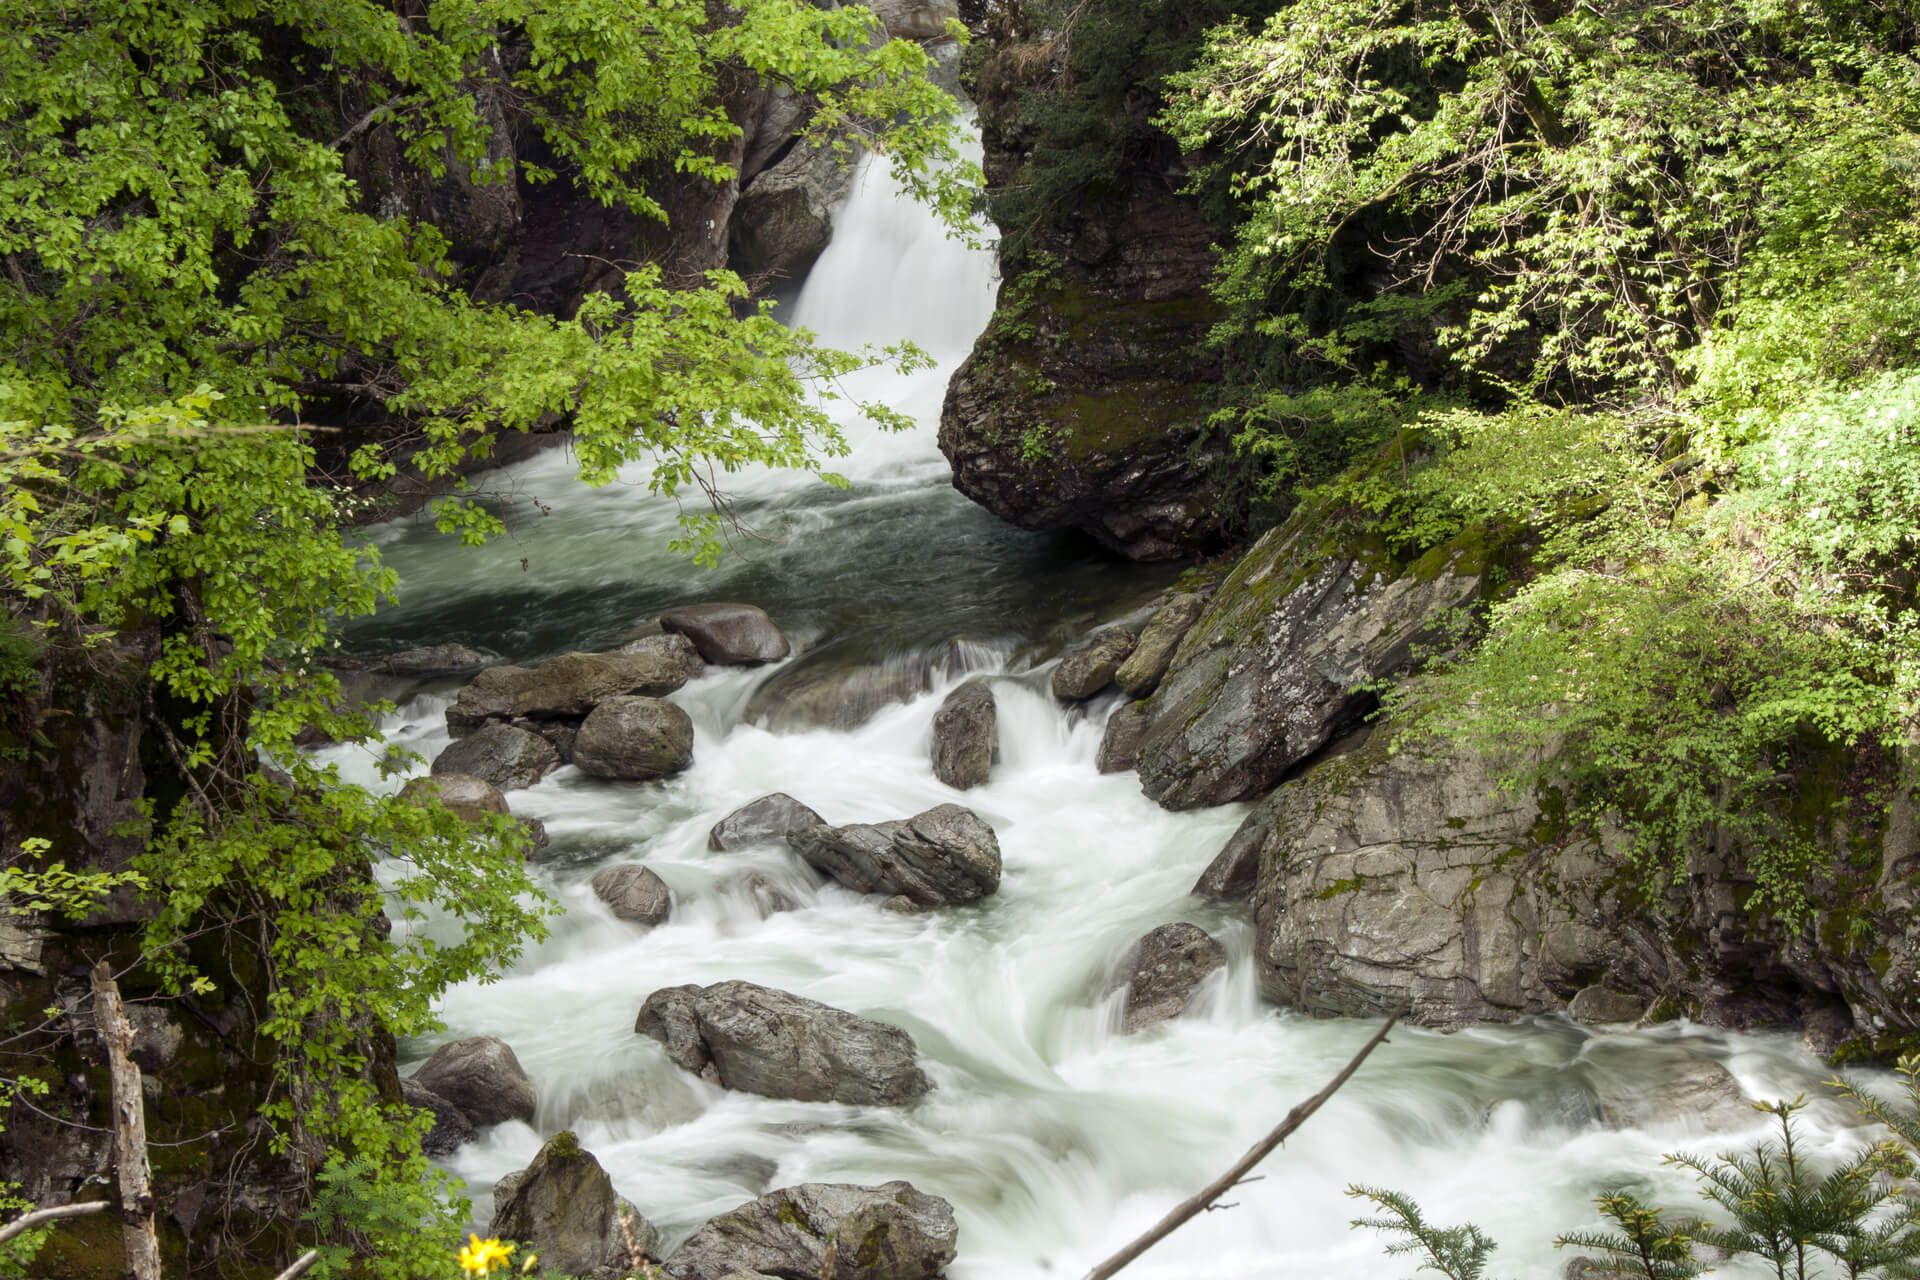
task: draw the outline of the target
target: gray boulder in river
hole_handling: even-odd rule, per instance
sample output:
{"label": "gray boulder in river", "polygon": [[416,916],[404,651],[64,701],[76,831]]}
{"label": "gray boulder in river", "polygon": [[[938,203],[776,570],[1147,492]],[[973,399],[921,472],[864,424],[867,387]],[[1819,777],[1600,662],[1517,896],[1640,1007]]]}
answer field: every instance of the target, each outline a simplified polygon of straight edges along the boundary
{"label": "gray boulder in river", "polygon": [[457,1107],[476,1127],[512,1120],[533,1121],[536,1103],[534,1088],[509,1045],[495,1037],[476,1036],[454,1040],[441,1045],[414,1073],[413,1082]]}
{"label": "gray boulder in river", "polygon": [[635,1032],[662,1042],[674,1064],[724,1087],[771,1097],[865,1105],[903,1105],[927,1093],[932,1084],[916,1064],[915,1044],[904,1030],[782,991],[742,981],[729,981],[706,987],[688,985],[657,990],[646,999],[636,1021]]}
{"label": "gray boulder in river", "polygon": [[650,926],[663,924],[670,914],[671,898],[667,885],[650,869],[635,862],[600,869],[590,880],[594,894],[607,904],[617,918]]}
{"label": "gray boulder in river", "polygon": [[510,808],[498,787],[484,779],[463,774],[443,772],[429,777],[417,777],[409,780],[402,789],[399,798],[411,804],[428,805],[435,800],[468,823],[477,823],[488,815],[507,815]]}
{"label": "gray boulder in river", "polygon": [[559,655],[515,681],[512,696],[513,714],[536,719],[567,719],[584,717],[601,702],[618,695],[661,697],[682,687],[689,679],[690,656],[659,646],[632,652],[592,653],[575,652]]}
{"label": "gray boulder in river", "polygon": [[[632,1257],[626,1240],[630,1231],[634,1247],[650,1257],[658,1251],[660,1239],[657,1229],[615,1193],[610,1178],[594,1156],[580,1147],[573,1131],[563,1131],[547,1141],[527,1168],[504,1176],[494,1187],[494,1210],[488,1233],[495,1238],[517,1241],[538,1255],[544,1274],[564,1274],[588,1280],[611,1280],[631,1274],[641,1261]],[[625,1230],[620,1222],[623,1211],[629,1217]]]}
{"label": "gray boulder in river", "polygon": [[431,1157],[447,1156],[474,1138],[476,1130],[471,1120],[455,1105],[409,1076],[400,1081],[402,1097],[406,1104],[418,1110],[428,1112],[432,1117],[431,1126],[421,1139],[421,1152]]}
{"label": "gray boulder in river", "polygon": [[763,610],[751,605],[734,603],[710,603],[673,608],[661,614],[659,620],[665,631],[686,636],[706,662],[719,665],[757,665],[780,661],[791,652],[788,640]]}
{"label": "gray boulder in river", "polygon": [[1157,927],[1134,944],[1122,966],[1121,977],[1127,988],[1122,1030],[1130,1033],[1183,1014],[1203,981],[1226,964],[1226,954],[1222,945],[1198,927],[1187,923],[1173,923]]}
{"label": "gray boulder in river", "polygon": [[904,821],[812,827],[788,834],[788,844],[812,866],[858,892],[905,897],[921,908],[956,905],[990,895],[998,889],[1002,860],[994,830],[972,811],[958,805],[944,803]]}
{"label": "gray boulder in river", "polygon": [[1114,674],[1114,683],[1132,698],[1144,698],[1152,693],[1168,669],[1182,640],[1203,611],[1205,600],[1198,593],[1182,593],[1174,595],[1155,612],[1142,630],[1134,648]]}
{"label": "gray boulder in river", "polygon": [[561,753],[545,737],[510,724],[492,722],[475,732],[455,740],[432,761],[431,771],[436,775],[452,773],[482,778],[502,791],[531,786],[561,765]]}
{"label": "gray boulder in river", "polygon": [[761,845],[783,843],[789,835],[805,828],[824,825],[824,819],[806,805],[783,793],[771,793],[735,810],[710,829],[707,846],[712,851],[729,851]]}
{"label": "gray boulder in river", "polygon": [[955,1257],[958,1233],[951,1206],[941,1198],[922,1193],[903,1180],[870,1187],[842,1184],[806,1184],[777,1190],[709,1221],[665,1261],[664,1270],[676,1280],[726,1280],[744,1273],[784,1280],[934,1280]]}
{"label": "gray boulder in river", "polygon": [[973,680],[959,686],[945,698],[932,723],[932,766],[935,776],[944,783],[962,791],[988,782],[997,746],[997,709],[992,686],[983,680]]}
{"label": "gray boulder in river", "polygon": [[1051,688],[1055,697],[1067,700],[1083,700],[1093,697],[1111,685],[1116,674],[1135,647],[1136,639],[1131,632],[1115,627],[1100,631],[1064,653],[1051,678]]}
{"label": "gray boulder in river", "polygon": [[692,763],[694,733],[690,718],[683,709],[654,697],[616,696],[599,703],[582,723],[572,747],[573,763],[584,772],[598,778],[646,781],[680,772]]}

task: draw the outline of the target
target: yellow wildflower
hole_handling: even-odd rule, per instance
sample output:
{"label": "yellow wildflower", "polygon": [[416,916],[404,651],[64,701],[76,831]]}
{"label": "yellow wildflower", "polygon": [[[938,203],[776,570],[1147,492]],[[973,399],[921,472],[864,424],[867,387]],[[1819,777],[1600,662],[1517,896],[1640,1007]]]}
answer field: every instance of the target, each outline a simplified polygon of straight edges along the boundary
{"label": "yellow wildflower", "polygon": [[468,1245],[458,1252],[457,1260],[462,1270],[470,1274],[488,1275],[508,1262],[515,1246],[495,1238],[482,1241],[475,1235],[470,1235]]}

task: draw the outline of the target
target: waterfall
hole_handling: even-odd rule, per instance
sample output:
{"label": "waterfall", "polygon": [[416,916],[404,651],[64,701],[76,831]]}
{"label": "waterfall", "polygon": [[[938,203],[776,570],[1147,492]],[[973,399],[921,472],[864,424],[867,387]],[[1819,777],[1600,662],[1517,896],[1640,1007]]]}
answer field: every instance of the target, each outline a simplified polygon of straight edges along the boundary
{"label": "waterfall", "polygon": [[[765,606],[804,650],[839,645],[873,664],[959,641],[994,671],[1002,757],[988,786],[956,794],[928,767],[929,726],[942,694],[965,673],[918,659],[931,687],[849,729],[771,729],[744,718],[753,691],[781,670],[714,669],[672,697],[695,721],[695,763],[687,773],[654,785],[596,782],[569,768],[509,797],[516,812],[544,820],[554,841],[535,878],[566,907],[551,936],[496,982],[458,987],[444,1000],[445,1035],[404,1046],[411,1063],[444,1038],[489,1033],[512,1044],[541,1098],[536,1123],[499,1125],[449,1159],[485,1214],[493,1181],[527,1164],[547,1135],[569,1126],[669,1241],[770,1188],[805,1181],[908,1181],[953,1203],[962,1229],[953,1280],[1075,1278],[1219,1172],[1342,1064],[1373,1027],[1280,1011],[1257,998],[1252,931],[1244,912],[1189,898],[1186,890],[1243,816],[1241,806],[1169,814],[1142,797],[1132,774],[1101,776],[1092,763],[1106,709],[1063,709],[1026,672],[1051,635],[1124,612],[1168,575],[1107,562],[1073,541],[1009,531],[951,494],[931,445],[941,386],[991,312],[991,257],[952,241],[869,161],[790,319],[840,344],[915,338],[942,362],[928,375],[860,374],[859,394],[883,394],[922,423],[909,437],[858,435],[844,493],[796,487],[787,477],[756,480],[748,514],[781,519],[780,536],[705,574],[664,551],[673,512],[640,488],[565,489],[564,460],[536,459],[508,478],[541,489],[554,514],[516,514],[510,537],[476,555],[410,524],[378,534],[404,581],[405,607],[362,632],[369,644],[460,638],[523,660],[605,644],[664,605],[742,598]],[[1626,1177],[1661,1204],[1693,1207],[1691,1180],[1657,1164],[1662,1151],[1740,1146],[1760,1130],[1701,1134],[1683,1114],[1646,1130],[1597,1124],[1592,1098],[1652,1089],[1666,1073],[1706,1061],[1726,1068],[1755,1099],[1807,1092],[1823,1072],[1790,1038],[1673,1026],[1605,1037],[1550,1020],[1443,1035],[1405,1028],[1247,1185],[1129,1268],[1133,1280],[1235,1277],[1367,1278],[1400,1273],[1349,1220],[1363,1210],[1340,1193],[1356,1181],[1410,1192],[1439,1224],[1473,1220],[1504,1244],[1495,1272],[1543,1279],[1561,1274],[1552,1234],[1591,1222],[1590,1196]],[[632,1024],[652,990],[736,978],[759,982],[897,1024],[912,1033],[936,1090],[908,1110],[783,1101],[722,1091],[676,1069]],[[710,852],[706,830],[735,807],[778,789],[837,823],[898,818],[949,800],[971,806],[997,831],[1005,866],[999,894],[971,907],[903,917],[821,879],[786,851]],[[1131,940],[1174,919],[1195,922],[1225,943],[1230,962],[1186,1017],[1128,1037],[1109,986]],[[674,918],[650,932],[615,919],[587,887],[594,869],[641,860],[673,889]],[[388,738],[431,756],[445,744],[445,688],[419,693],[387,723]],[[1807,1113],[1807,1142],[1836,1148],[1850,1141],[1846,1108],[1821,1099]],[[380,787],[366,750],[329,749],[349,777]],[[753,875],[795,907],[765,915]]]}

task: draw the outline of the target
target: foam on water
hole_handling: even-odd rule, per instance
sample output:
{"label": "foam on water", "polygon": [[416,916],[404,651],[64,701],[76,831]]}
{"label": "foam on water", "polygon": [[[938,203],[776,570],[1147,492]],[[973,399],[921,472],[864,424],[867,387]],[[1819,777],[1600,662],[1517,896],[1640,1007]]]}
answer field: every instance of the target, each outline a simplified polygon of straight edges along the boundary
{"label": "foam on water", "polygon": [[[1370,1023],[1305,1019],[1259,1001],[1248,920],[1185,892],[1243,815],[1239,805],[1172,815],[1143,798],[1133,775],[1100,776],[1093,763],[1107,704],[1063,710],[1019,666],[1012,643],[1086,611],[1030,548],[1040,542],[955,508],[930,437],[941,384],[991,310],[991,263],[951,242],[869,165],[793,316],[837,343],[913,336],[944,362],[890,393],[923,422],[909,438],[860,439],[852,492],[824,497],[763,476],[759,510],[789,513],[789,539],[749,570],[705,578],[664,552],[673,512],[635,489],[567,493],[548,518],[516,518],[513,539],[475,556],[404,527],[380,535],[405,577],[409,604],[387,635],[488,642],[517,658],[604,640],[652,604],[734,595],[765,602],[809,639],[861,638],[934,672],[934,690],[850,730],[777,732],[743,721],[748,696],[774,672],[716,670],[672,696],[696,723],[695,765],[677,778],[650,785],[597,782],[569,768],[509,797],[516,812],[545,820],[554,842],[535,877],[566,908],[553,933],[496,983],[455,988],[443,1003],[447,1037],[492,1033],[512,1043],[541,1097],[536,1125],[499,1125],[453,1157],[484,1219],[492,1181],[530,1160],[543,1136],[570,1125],[629,1197],[672,1238],[772,1187],[808,1180],[875,1182],[902,1177],[953,1202],[962,1228],[955,1280],[1076,1277],[1221,1171],[1297,1102],[1318,1089],[1372,1031]],[[1340,1191],[1354,1181],[1409,1191],[1437,1222],[1476,1221],[1502,1242],[1500,1275],[1558,1276],[1553,1233],[1590,1222],[1590,1196],[1624,1178],[1673,1206],[1694,1206],[1690,1182],[1657,1162],[1674,1147],[1725,1149],[1753,1135],[1690,1133],[1685,1115],[1654,1131],[1601,1128],[1587,1105],[1596,1090],[1651,1090],[1677,1063],[1721,1062],[1756,1099],[1813,1091],[1824,1071],[1786,1036],[1740,1036],[1681,1025],[1603,1038],[1551,1020],[1444,1035],[1404,1029],[1246,1186],[1128,1269],[1134,1280],[1228,1277],[1353,1278],[1398,1274]],[[658,987],[734,978],[757,981],[898,1024],[912,1032],[937,1090],[905,1111],[789,1102],[728,1093],[681,1073],[631,1027],[641,1002]],[[776,789],[799,797],[834,823],[902,817],[946,800],[968,804],[996,828],[1005,863],[1000,893],[978,905],[921,916],[899,916],[818,877],[784,849],[711,853],[705,832],[733,808]],[[1186,1017],[1133,1036],[1121,1036],[1111,980],[1129,943],[1155,924],[1197,922],[1225,942],[1231,961]],[[957,794],[932,777],[927,755],[933,711],[964,668],[1014,666],[996,679],[1002,754],[989,786]],[[587,888],[594,869],[643,859],[674,891],[674,918],[652,932],[614,919]],[[445,744],[444,691],[414,697],[388,724],[388,737],[431,756]],[[1855,1140],[1847,1109],[1822,1100],[1807,1113],[1809,1144],[1839,1151]],[[930,661],[900,635],[982,641],[959,671]],[[567,461],[554,454],[510,474],[525,487],[560,489]],[[352,778],[379,786],[370,752],[340,747],[326,753]],[[1076,583],[1111,571],[1086,558],[1070,562]],[[769,892],[795,907],[765,914]],[[410,1062],[438,1041],[406,1045]]]}

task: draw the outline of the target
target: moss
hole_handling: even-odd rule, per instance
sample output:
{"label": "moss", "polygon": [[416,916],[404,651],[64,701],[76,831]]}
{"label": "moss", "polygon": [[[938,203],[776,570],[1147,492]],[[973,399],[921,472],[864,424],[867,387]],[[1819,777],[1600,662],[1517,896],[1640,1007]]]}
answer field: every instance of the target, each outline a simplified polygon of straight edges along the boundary
{"label": "moss", "polygon": [[1359,875],[1337,880],[1316,892],[1314,896],[1317,900],[1326,901],[1358,891],[1366,882],[1367,877]]}
{"label": "moss", "polygon": [[889,1224],[879,1223],[869,1230],[861,1240],[854,1254],[854,1261],[857,1266],[864,1269],[873,1268],[880,1263],[885,1253],[890,1230]]}
{"label": "moss", "polygon": [[779,1221],[811,1238],[820,1239],[822,1235],[807,1218],[801,1214],[791,1201],[783,1199],[776,1211],[776,1217]]}
{"label": "moss", "polygon": [[1650,1025],[1674,1021],[1684,1017],[1697,1019],[1701,1016],[1702,1008],[1698,1000],[1691,997],[1681,997],[1669,993],[1661,996],[1650,1006],[1642,1020],[1645,1024]]}
{"label": "moss", "polygon": [[556,1159],[578,1160],[583,1154],[575,1133],[571,1130],[562,1130],[549,1140],[545,1148],[546,1152]]}

